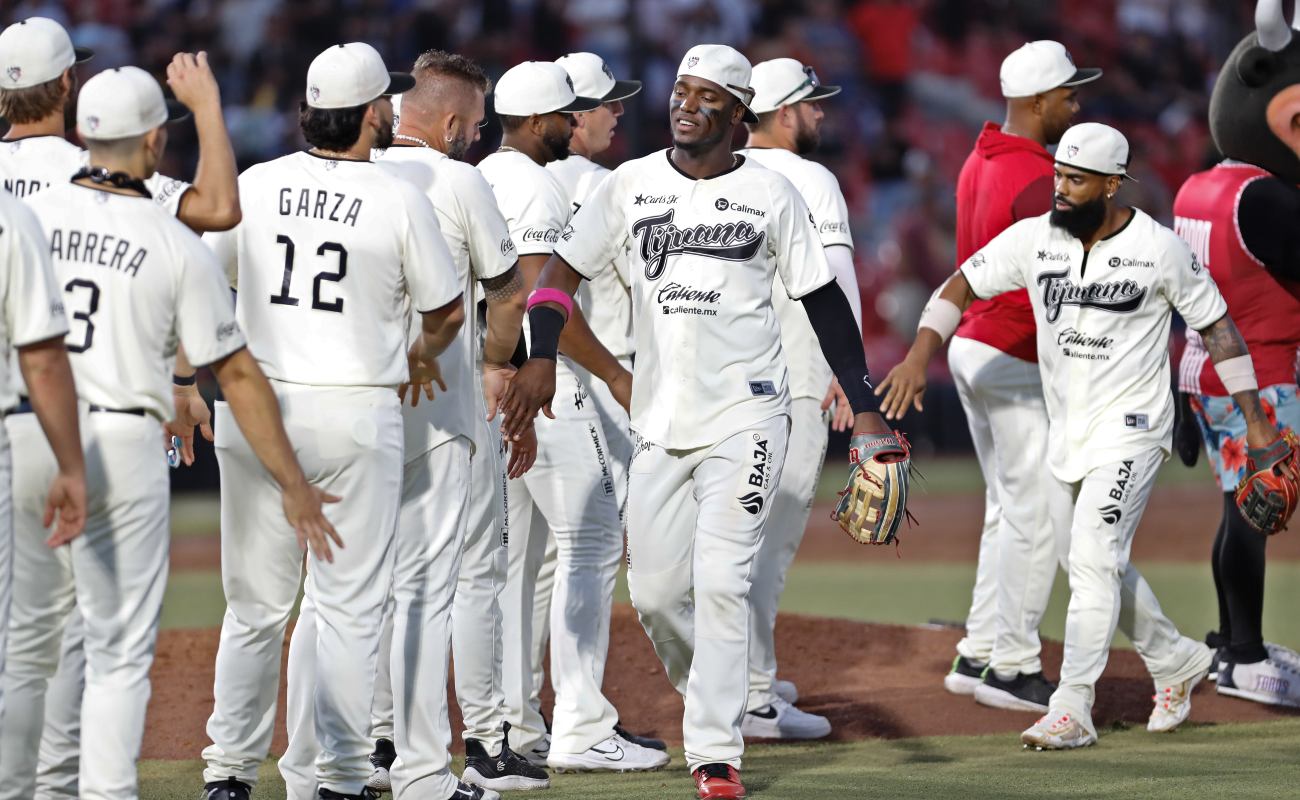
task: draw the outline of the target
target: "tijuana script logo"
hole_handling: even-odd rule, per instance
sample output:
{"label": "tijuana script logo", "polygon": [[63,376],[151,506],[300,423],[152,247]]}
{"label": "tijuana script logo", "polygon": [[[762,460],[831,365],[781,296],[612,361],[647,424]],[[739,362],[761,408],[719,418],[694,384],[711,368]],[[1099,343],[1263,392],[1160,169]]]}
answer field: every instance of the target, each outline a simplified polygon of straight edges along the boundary
{"label": "tijuana script logo", "polygon": [[1123,280],[1090,284],[1081,286],[1068,279],[1069,269],[1057,271],[1040,273],[1036,282],[1041,286],[1046,322],[1053,323],[1059,318],[1062,306],[1070,305],[1101,310],[1114,313],[1133,313],[1141,306],[1148,289],[1133,280]]}
{"label": "tijuana script logo", "polygon": [[646,279],[654,281],[663,275],[668,257],[679,255],[697,255],[725,261],[742,262],[752,259],[764,243],[766,233],[757,231],[751,223],[740,221],[680,228],[673,223],[675,209],[669,209],[666,213],[637,220],[632,227],[632,237],[640,240],[639,251],[645,266]]}

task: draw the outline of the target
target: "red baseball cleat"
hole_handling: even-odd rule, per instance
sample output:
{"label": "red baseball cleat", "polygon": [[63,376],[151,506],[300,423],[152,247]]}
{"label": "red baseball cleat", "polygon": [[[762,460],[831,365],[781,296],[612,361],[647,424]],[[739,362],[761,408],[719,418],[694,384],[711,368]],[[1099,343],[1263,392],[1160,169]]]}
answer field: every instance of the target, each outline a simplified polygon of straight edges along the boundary
{"label": "red baseball cleat", "polygon": [[746,796],[744,787],[741,783],[738,771],[729,765],[721,763],[712,763],[700,766],[693,773],[699,797],[703,800],[743,800]]}

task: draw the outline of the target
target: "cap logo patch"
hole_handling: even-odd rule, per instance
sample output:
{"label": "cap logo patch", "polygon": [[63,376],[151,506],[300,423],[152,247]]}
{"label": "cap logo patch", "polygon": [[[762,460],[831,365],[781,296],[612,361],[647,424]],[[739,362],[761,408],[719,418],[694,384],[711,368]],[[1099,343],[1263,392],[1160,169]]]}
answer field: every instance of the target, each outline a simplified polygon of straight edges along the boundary
{"label": "cap logo patch", "polygon": [[91,133],[96,132],[100,122],[99,118],[95,116],[88,116],[86,122]]}
{"label": "cap logo patch", "polygon": [[576,92],[573,81],[572,81],[571,77],[566,74],[566,82],[570,91]]}
{"label": "cap logo patch", "polygon": [[1067,155],[1072,158],[1076,156],[1079,151],[1079,147],[1076,145],[1071,145],[1067,147]]}
{"label": "cap logo patch", "polygon": [[603,59],[601,63],[601,68],[605,75],[612,80],[615,78],[611,70]]}
{"label": "cap logo patch", "polygon": [[16,82],[21,79],[22,72],[21,67],[17,66],[7,68],[7,74],[11,81]]}
{"label": "cap logo patch", "polygon": [[692,68],[696,66],[699,62],[699,57],[695,56],[688,59],[687,64],[688,68]]}
{"label": "cap logo patch", "polygon": [[312,86],[309,89],[309,93],[313,101],[318,101],[321,93],[318,87]]}

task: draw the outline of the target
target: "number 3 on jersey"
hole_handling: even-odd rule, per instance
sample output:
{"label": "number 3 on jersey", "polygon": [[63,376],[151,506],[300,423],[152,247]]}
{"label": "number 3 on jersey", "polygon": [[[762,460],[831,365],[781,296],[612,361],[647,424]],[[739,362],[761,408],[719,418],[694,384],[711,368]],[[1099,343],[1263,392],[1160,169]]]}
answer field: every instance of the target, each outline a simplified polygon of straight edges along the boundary
{"label": "number 3 on jersey", "polygon": [[[70,299],[69,307],[81,307],[80,299],[85,297],[88,301],[85,311],[79,310],[73,312],[73,319],[85,323],[84,335],[80,344],[74,344],[68,339],[73,335],[69,333],[65,340],[67,350],[74,353],[82,353],[90,349],[93,343],[94,325],[90,318],[98,311],[100,288],[92,281],[81,279],[73,279],[64,286],[65,292],[74,296]],[[78,289],[89,290],[89,295],[82,292],[78,298]]]}
{"label": "number 3 on jersey", "polygon": [[[325,257],[328,252],[337,253],[337,272],[321,271],[313,278],[312,309],[342,313],[344,302],[342,296],[326,302],[321,299],[321,286],[323,281],[340,282],[347,274],[347,250],[343,245],[335,242],[325,242],[316,251],[316,256]],[[295,259],[296,248],[293,240],[284,235],[277,235],[276,242],[285,246],[285,263],[280,293],[270,297],[270,303],[279,305],[298,306],[299,299],[290,295],[290,288]]]}

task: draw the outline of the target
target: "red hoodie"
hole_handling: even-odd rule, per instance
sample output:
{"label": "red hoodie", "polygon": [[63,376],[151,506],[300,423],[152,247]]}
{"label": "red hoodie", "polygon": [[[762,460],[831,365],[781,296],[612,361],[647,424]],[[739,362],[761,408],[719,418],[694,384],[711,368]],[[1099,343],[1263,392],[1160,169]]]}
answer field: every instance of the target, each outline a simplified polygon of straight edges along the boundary
{"label": "red hoodie", "polygon": [[[987,122],[960,173],[957,190],[957,261],[958,267],[996,236],[1015,222],[1051,211],[1053,194],[1053,157],[1044,147],[1031,139],[1003,133],[999,124]],[[1027,291],[1022,289],[984,301],[976,301],[964,314],[956,335],[982,342],[1023,360],[1037,362],[1035,323]]]}

